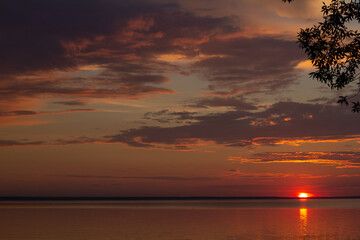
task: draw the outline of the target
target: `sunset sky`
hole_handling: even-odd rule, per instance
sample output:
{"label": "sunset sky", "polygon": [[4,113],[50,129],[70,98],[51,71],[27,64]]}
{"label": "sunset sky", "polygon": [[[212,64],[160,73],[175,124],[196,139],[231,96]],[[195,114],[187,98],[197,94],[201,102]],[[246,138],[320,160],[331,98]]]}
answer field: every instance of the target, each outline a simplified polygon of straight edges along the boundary
{"label": "sunset sky", "polygon": [[0,196],[102,196],[106,197],[191,196],[273,196],[292,197],[303,191],[318,196],[349,196],[360,195],[360,115],[351,112],[351,108],[336,103],[338,96],[350,94],[355,88],[350,87],[341,91],[332,90],[307,76],[313,68],[296,42],[298,29],[311,26],[321,20],[321,1],[301,0],[288,4],[278,0],[51,0],[1,0],[0,8]]}

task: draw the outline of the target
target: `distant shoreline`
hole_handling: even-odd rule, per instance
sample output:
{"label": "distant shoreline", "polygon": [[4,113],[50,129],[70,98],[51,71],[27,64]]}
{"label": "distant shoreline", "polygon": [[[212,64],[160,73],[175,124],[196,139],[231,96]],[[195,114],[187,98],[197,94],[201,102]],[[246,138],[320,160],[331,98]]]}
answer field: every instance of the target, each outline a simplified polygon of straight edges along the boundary
{"label": "distant shoreline", "polygon": [[[6,196],[4,197],[0,197],[0,201],[140,201],[157,200],[161,201],[162,200],[221,200],[267,200],[296,199],[300,199],[296,197],[22,197]],[[360,196],[350,196],[348,197],[310,197],[307,199],[360,199]]]}

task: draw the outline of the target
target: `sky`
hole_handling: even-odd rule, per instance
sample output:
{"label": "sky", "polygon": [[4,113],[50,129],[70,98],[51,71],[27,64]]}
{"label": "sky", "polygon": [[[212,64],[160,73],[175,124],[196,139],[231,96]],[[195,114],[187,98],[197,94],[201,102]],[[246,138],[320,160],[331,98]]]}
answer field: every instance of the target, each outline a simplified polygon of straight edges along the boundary
{"label": "sky", "polygon": [[285,4],[280,0],[196,0],[17,0],[2,0],[0,10],[0,196],[133,197],[238,196],[270,196],[293,197],[300,192],[307,192],[315,196],[349,196],[360,195],[360,137],[359,114],[352,113],[350,108],[336,103],[338,96],[352,93],[352,87],[337,92],[312,79],[308,75],[313,69],[305,54],[295,41],[300,28],[309,27],[321,20],[321,1],[305,0]]}

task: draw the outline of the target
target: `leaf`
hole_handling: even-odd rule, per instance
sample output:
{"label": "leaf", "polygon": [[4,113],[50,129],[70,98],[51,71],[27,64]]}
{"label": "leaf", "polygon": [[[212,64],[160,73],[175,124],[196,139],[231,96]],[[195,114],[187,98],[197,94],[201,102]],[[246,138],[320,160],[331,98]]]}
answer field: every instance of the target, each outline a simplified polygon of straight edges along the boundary
{"label": "leaf", "polygon": [[360,102],[352,102],[353,104],[352,108],[352,112],[353,112],[356,113],[354,112],[359,113],[360,111]]}
{"label": "leaf", "polygon": [[339,96],[339,98],[337,102],[337,103],[344,104],[347,106],[349,105],[348,101],[347,100],[347,96]]}

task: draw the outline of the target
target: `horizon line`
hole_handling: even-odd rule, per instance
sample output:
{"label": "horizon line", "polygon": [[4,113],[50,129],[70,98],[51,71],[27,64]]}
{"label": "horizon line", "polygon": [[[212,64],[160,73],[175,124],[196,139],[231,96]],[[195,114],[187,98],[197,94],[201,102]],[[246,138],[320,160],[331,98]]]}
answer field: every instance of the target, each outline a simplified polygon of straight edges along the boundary
{"label": "horizon line", "polygon": [[[88,197],[90,196],[84,197],[53,197],[43,196],[39,197],[27,196],[0,196],[0,201],[10,201],[33,200],[40,201],[51,200],[55,201],[70,200],[76,201],[87,200],[230,200],[261,199],[302,199],[298,197],[290,197],[268,196],[256,196],[258,197],[253,196],[239,197],[235,196],[227,197],[203,196],[179,197]],[[315,197],[309,197],[306,199],[360,199],[360,196],[343,196],[321,197],[317,196]]]}

